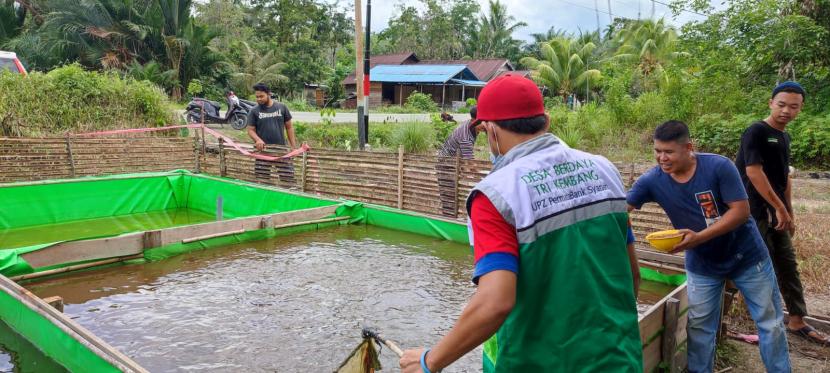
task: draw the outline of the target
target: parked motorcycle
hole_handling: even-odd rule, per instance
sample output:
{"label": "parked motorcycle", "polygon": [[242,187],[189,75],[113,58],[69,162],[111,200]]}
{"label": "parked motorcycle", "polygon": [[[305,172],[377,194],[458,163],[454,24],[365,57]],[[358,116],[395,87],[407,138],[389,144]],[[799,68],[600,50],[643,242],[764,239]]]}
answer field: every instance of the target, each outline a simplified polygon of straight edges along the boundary
{"label": "parked motorcycle", "polygon": [[226,100],[228,107],[224,117],[220,116],[220,103],[196,97],[189,102],[186,108],[186,119],[188,123],[203,123],[202,114],[204,110],[204,123],[225,124],[230,124],[232,128],[239,130],[245,129],[246,125],[248,112],[253,108],[254,102],[239,99],[233,92],[229,92],[226,96]]}

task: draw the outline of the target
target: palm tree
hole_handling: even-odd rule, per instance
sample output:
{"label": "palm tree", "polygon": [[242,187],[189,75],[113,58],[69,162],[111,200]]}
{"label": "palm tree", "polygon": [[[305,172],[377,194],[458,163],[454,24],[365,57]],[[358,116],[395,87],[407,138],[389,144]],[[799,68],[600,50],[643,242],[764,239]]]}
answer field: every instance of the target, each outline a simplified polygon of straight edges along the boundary
{"label": "palm tree", "polygon": [[168,91],[172,90],[172,88],[180,85],[176,76],[176,71],[171,69],[165,70],[163,66],[153,60],[143,65],[138,63],[137,61],[133,61],[131,65],[127,68],[126,75],[136,80],[143,80],[148,81]]}
{"label": "palm tree", "polygon": [[27,12],[26,8],[19,6],[15,6],[15,1],[11,0],[0,0],[0,48],[8,40],[13,38],[18,35],[21,31],[25,21]]}
{"label": "palm tree", "polygon": [[524,48],[524,54],[537,57],[541,57],[541,44],[560,37],[569,37],[570,35],[568,32],[562,29],[558,29],[554,26],[551,26],[546,33],[532,33],[531,36],[533,39],[533,43],[528,43]]}
{"label": "palm tree", "polygon": [[647,20],[632,23],[622,29],[615,35],[614,42],[619,46],[614,55],[614,59],[622,61],[636,63],[640,74],[647,79],[652,76],[665,79],[664,73],[666,65],[672,61],[688,54],[676,51],[677,35],[674,28],[666,26],[663,19],[657,21]]}
{"label": "palm tree", "polygon": [[512,34],[518,29],[528,25],[524,22],[516,22],[515,17],[508,15],[506,6],[498,0],[489,0],[489,14],[482,14],[476,28],[473,32],[472,39],[474,42],[474,57],[483,58],[501,56],[507,56],[513,54],[517,54],[522,44],[521,40],[513,39]]}
{"label": "palm tree", "polygon": [[289,79],[280,73],[286,68],[286,64],[278,61],[274,50],[269,50],[266,54],[262,55],[252,49],[245,41],[239,43],[241,47],[241,57],[239,63],[232,66],[232,70],[231,79],[232,85],[236,91],[247,95],[251,93],[253,85],[260,82],[265,83],[272,87],[278,84],[287,82]]}
{"label": "palm tree", "polygon": [[52,9],[44,18],[44,23],[39,29],[42,33],[41,42],[45,43],[45,49],[66,59],[79,61],[84,65],[94,67],[123,69],[134,59],[145,51],[144,40],[150,31],[150,26],[143,23],[144,16],[131,1],[111,0],[89,0],[80,2],[72,0],[58,0],[50,4]]}
{"label": "palm tree", "polygon": [[542,59],[537,59],[533,57],[526,57],[521,60],[521,64],[529,67],[532,71],[531,75],[533,79],[547,88],[556,95],[566,98],[572,94],[586,92],[589,84],[595,87],[601,76],[600,70],[589,69],[586,61],[592,54],[596,47],[593,42],[582,43],[577,39],[560,37],[541,44],[541,51]]}

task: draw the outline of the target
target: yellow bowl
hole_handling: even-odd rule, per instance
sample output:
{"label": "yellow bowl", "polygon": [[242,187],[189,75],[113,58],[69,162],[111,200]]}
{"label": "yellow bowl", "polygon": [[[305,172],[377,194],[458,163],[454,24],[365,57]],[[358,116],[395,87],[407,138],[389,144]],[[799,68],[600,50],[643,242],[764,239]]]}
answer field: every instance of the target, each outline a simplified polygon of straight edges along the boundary
{"label": "yellow bowl", "polygon": [[669,230],[654,232],[646,236],[646,240],[656,249],[663,252],[668,252],[672,250],[672,248],[682,241],[684,234],[675,229],[676,230]]}

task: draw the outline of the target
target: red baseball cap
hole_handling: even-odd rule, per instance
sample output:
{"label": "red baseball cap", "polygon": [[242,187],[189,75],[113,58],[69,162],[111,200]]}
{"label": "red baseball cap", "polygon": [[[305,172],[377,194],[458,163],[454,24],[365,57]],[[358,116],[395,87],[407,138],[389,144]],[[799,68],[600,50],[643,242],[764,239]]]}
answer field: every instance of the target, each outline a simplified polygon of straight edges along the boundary
{"label": "red baseball cap", "polygon": [[478,99],[478,108],[477,119],[481,121],[493,121],[526,118],[538,116],[545,113],[544,103],[541,91],[532,80],[518,75],[507,74],[490,81],[482,90]]}

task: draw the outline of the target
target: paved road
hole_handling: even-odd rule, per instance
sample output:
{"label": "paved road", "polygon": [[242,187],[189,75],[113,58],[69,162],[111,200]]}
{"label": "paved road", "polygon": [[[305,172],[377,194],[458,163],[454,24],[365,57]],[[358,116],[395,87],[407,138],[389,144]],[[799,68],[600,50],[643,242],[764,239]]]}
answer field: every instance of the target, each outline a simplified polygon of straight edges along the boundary
{"label": "paved road", "polygon": [[[370,123],[388,123],[411,122],[431,122],[431,114],[401,114],[371,113],[370,111],[369,117]],[[295,121],[307,123],[321,123],[323,118],[318,112],[292,112]],[[333,117],[329,116],[328,119],[335,123],[357,123],[357,113],[349,113],[339,112]],[[469,119],[469,114],[452,114],[454,119],[459,122]]]}
{"label": "paved road", "polygon": [[[370,113],[369,119],[371,123],[390,123],[413,122],[431,122],[431,114],[397,114],[375,113]],[[322,123],[324,118],[317,112],[292,112],[293,120],[304,123]],[[333,116],[326,116],[334,123],[357,123],[357,113],[349,113],[339,112]],[[469,114],[452,114],[453,118],[459,122],[469,119]],[[184,113],[183,109],[176,112],[180,115]],[[224,117],[224,110],[219,114]]]}

